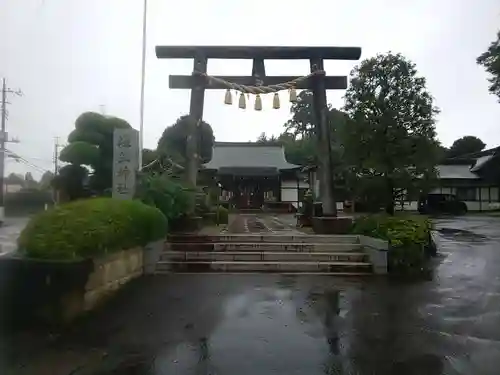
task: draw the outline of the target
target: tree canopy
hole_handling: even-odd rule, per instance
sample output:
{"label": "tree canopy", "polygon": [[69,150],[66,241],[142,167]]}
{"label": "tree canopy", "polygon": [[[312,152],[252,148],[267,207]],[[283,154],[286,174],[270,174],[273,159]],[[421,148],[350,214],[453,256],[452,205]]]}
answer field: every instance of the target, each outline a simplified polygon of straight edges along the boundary
{"label": "tree canopy", "polygon": [[438,155],[438,143],[436,139],[435,120],[438,110],[433,104],[433,99],[426,88],[425,78],[418,76],[416,66],[400,54],[386,53],[365,60],[351,72],[351,81],[346,93],[344,110],[350,117],[349,125],[343,128],[344,156],[355,172],[356,178],[375,178],[378,184],[384,186],[385,194],[383,198],[387,213],[394,213],[394,202],[399,191],[408,191],[414,189],[416,182],[427,180],[422,176],[432,176]]}
{"label": "tree canopy", "polygon": [[298,165],[309,165],[315,163],[316,148],[317,149],[314,138],[306,135],[304,138],[297,138],[294,134],[285,132],[277,137],[273,135],[268,137],[265,133],[261,133],[255,142],[259,143],[276,146],[276,145],[284,147],[286,160],[290,163]]}
{"label": "tree canopy", "polygon": [[40,188],[45,190],[46,189],[50,188],[52,181],[54,177],[54,173],[50,171],[45,171],[41,177],[39,184]]}
{"label": "tree canopy", "polygon": [[304,137],[313,134],[315,121],[313,110],[313,95],[312,91],[304,90],[297,95],[297,102],[292,103],[291,110],[292,118],[285,123],[285,132],[292,134],[296,137]]}
{"label": "tree canopy", "polygon": [[83,166],[74,164],[69,164],[62,167],[59,172],[52,180],[52,186],[57,190],[61,191],[66,200],[74,200],[87,196],[87,190],[85,187],[88,177],[88,169]]}
{"label": "tree canopy", "polygon": [[5,181],[7,184],[18,185],[24,186],[25,180],[23,176],[15,173],[11,173],[6,177]]}
{"label": "tree canopy", "polygon": [[[130,124],[124,120],[116,117],[105,116],[94,112],[85,112],[78,117],[75,122],[75,129],[68,135],[68,144],[60,153],[60,160],[68,163],[74,167],[64,167],[65,174],[61,168],[60,177],[56,183],[60,186],[67,186],[73,189],[76,182],[64,182],[60,180],[67,176],[70,178],[77,178],[81,183],[85,176],[84,170],[90,169],[92,172],[88,183],[90,189],[97,193],[101,193],[111,188],[112,184],[113,138],[113,130],[119,128],[131,128]],[[75,189],[79,191],[82,189]]]}
{"label": "tree canopy", "polygon": [[447,152],[447,157],[449,158],[461,156],[478,152],[482,151],[487,145],[480,139],[474,136],[464,136],[454,141],[454,142]]}
{"label": "tree canopy", "polygon": [[[193,121],[189,115],[183,115],[172,125],[167,127],[162,134],[158,142],[157,151],[159,157],[168,157],[180,165],[184,165],[187,159],[186,151],[187,141],[187,137],[189,133],[189,121]],[[202,121],[199,128],[198,137],[198,153],[201,159],[201,163],[206,163],[210,161],[212,157],[214,138],[212,127],[204,121]]]}
{"label": "tree canopy", "polygon": [[499,30],[494,41],[493,40],[487,50],[478,57],[476,61],[479,65],[483,66],[486,71],[489,75],[488,80],[490,84],[489,89],[490,93],[496,95],[500,103],[500,30]]}

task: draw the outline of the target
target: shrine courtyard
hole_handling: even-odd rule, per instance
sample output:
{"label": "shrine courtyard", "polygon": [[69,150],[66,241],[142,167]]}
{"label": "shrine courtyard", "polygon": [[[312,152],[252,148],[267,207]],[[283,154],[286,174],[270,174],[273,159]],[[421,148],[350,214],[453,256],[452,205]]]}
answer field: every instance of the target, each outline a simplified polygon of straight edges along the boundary
{"label": "shrine courtyard", "polygon": [[[140,374],[148,375],[183,374],[253,375],[258,374],[384,374],[458,374],[497,375],[500,363],[500,224],[500,218],[472,217],[436,220],[441,255],[436,261],[434,272],[428,279],[405,283],[374,277],[366,279],[314,276],[186,274],[145,277],[127,286],[104,309],[88,317],[66,332],[59,334],[24,333],[13,338],[4,337],[0,344],[0,367],[5,374],[69,375]],[[233,219],[228,229],[236,231],[256,230],[255,222],[262,222],[269,227],[259,230],[295,230],[287,224],[290,216],[242,215]]]}

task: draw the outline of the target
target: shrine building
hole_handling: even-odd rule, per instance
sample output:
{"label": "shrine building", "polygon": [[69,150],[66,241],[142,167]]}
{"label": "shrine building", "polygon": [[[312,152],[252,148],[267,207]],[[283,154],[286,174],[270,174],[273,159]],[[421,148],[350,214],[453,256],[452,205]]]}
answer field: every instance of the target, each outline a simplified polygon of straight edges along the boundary
{"label": "shrine building", "polygon": [[203,165],[201,172],[216,180],[221,190],[221,200],[238,209],[251,209],[279,207],[286,208],[293,210],[299,207],[305,193],[309,187],[308,177],[306,173],[301,172],[301,166],[289,163],[286,159],[284,149],[281,145],[272,145],[249,142],[215,142],[211,161]]}

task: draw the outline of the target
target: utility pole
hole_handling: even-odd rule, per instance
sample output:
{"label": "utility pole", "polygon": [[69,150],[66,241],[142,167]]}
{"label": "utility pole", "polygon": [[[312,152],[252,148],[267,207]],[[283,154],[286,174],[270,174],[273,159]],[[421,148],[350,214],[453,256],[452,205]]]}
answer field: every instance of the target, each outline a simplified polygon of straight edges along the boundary
{"label": "utility pole", "polygon": [[[59,137],[55,137],[54,140],[54,177],[58,175],[59,173],[59,149],[64,146],[59,143]],[[53,188],[52,190],[53,194],[53,201],[56,205],[59,201],[59,193],[57,189]]]}
{"label": "utility pole", "polygon": [[106,115],[106,105],[102,104],[100,106],[99,104],[100,111],[102,115]]}
{"label": "utility pole", "polygon": [[144,125],[144,118],[145,96],[145,88],[146,70],[147,30],[147,20],[148,4],[148,0],[143,0],[143,9],[142,32],[142,51],[141,74],[141,82],[140,105],[140,114],[139,137],[139,155],[138,160],[139,170],[142,170],[143,163],[143,159],[142,155],[143,151]]}
{"label": "utility pole", "polygon": [[3,224],[5,216],[5,186],[5,145],[8,141],[9,143],[8,134],[6,131],[6,126],[8,115],[7,108],[7,104],[11,104],[7,100],[7,95],[10,94],[20,96],[23,94],[20,90],[14,90],[7,87],[6,79],[4,77],[2,81],[1,104],[1,115],[0,113],[1,121],[0,144],[0,225]]}
{"label": "utility pole", "polygon": [[55,137],[54,150],[54,174],[55,176],[58,175],[59,171],[59,162],[58,164],[59,156],[59,149],[61,145],[59,143],[59,137]]}

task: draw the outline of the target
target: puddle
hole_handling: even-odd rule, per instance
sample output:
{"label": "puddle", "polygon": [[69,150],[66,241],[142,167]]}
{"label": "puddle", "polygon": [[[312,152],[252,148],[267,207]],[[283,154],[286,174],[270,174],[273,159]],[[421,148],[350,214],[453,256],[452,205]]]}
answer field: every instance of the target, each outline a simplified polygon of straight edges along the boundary
{"label": "puddle", "polygon": [[436,230],[443,238],[456,241],[473,242],[482,242],[488,240],[489,237],[466,230],[451,228],[441,228]]}
{"label": "puddle", "polygon": [[431,375],[439,375],[443,374],[445,366],[444,367],[443,359],[435,355],[431,354],[426,354],[414,357],[402,362],[396,362],[392,367],[390,373],[395,375],[404,374],[410,375],[411,374],[418,375],[422,374]]}
{"label": "puddle", "polygon": [[112,357],[103,359],[103,361],[96,365],[91,367],[86,367],[72,371],[70,375],[146,375],[152,375],[156,374],[154,367],[154,358],[140,354],[133,354],[131,355],[125,355],[120,358]]}

